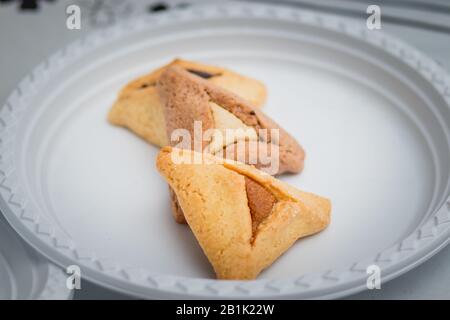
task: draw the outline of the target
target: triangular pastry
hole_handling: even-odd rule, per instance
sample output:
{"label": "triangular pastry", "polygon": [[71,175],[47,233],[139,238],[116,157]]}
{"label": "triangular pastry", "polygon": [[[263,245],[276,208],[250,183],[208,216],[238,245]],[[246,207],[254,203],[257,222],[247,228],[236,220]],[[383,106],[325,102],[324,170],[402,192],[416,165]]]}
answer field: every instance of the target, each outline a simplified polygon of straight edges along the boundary
{"label": "triangular pastry", "polygon": [[[238,162],[216,157],[207,153],[200,154],[187,150],[165,147],[160,152],[157,159],[157,168],[170,185],[177,197],[180,206],[189,225],[205,254],[212,265],[219,279],[254,279],[261,271],[269,266],[298,239],[318,232],[327,227],[330,221],[331,204],[329,200],[313,194],[300,191],[251,166]],[[191,162],[199,157],[203,160],[197,164]]]}
{"label": "triangular pastry", "polygon": [[[191,138],[183,148],[208,152],[214,155],[247,163],[274,175],[287,172],[296,173],[302,171],[305,155],[304,151],[297,141],[267,116],[249,103],[231,92],[221,88],[177,66],[168,66],[160,76],[157,85],[161,103],[164,105],[167,134],[171,139],[172,146],[180,147],[179,142],[174,138],[180,129],[188,130]],[[177,223],[185,223],[182,210],[177,203],[175,195],[171,192],[173,214]],[[213,128],[215,133],[208,137],[198,136],[198,128],[204,133]],[[195,137],[200,143],[200,150],[196,149],[191,140]],[[270,129],[275,129],[278,136],[270,137]],[[201,128],[194,127],[197,122]],[[265,135],[262,129],[267,130]],[[233,134],[222,134],[225,132]]]}
{"label": "triangular pastry", "polygon": [[[187,129],[193,138],[196,134],[195,127],[196,122],[200,124],[203,133],[211,129],[233,129],[243,134],[236,134],[233,140],[223,139],[223,144],[211,146],[214,142],[214,134],[210,140],[202,141],[201,150],[195,150],[192,145],[187,147],[196,151],[205,150],[213,154],[231,147],[240,140],[252,140],[262,144],[277,144],[279,148],[279,164],[278,171],[272,174],[279,174],[287,172],[296,173],[302,171],[305,155],[304,150],[293,137],[266,115],[251,104],[237,95],[199,77],[177,66],[171,66],[166,68],[159,78],[157,85],[161,102],[164,106],[167,134],[169,138],[179,129]],[[270,132],[273,128],[279,135],[272,137]],[[171,140],[171,145],[176,146],[179,142]],[[201,141],[203,137],[196,137]]]}
{"label": "triangular pastry", "polygon": [[169,140],[167,137],[165,124],[164,111],[159,99],[156,86],[157,81],[166,68],[170,66],[178,66],[199,77],[220,87],[224,88],[233,92],[247,100],[253,105],[258,108],[264,104],[266,97],[266,90],[264,85],[258,81],[238,74],[226,69],[184,60],[176,59],[169,64],[158,69],[129,83],[123,88],[109,113],[108,118],[111,123],[120,126],[126,127],[150,143],[160,147],[169,145]]}

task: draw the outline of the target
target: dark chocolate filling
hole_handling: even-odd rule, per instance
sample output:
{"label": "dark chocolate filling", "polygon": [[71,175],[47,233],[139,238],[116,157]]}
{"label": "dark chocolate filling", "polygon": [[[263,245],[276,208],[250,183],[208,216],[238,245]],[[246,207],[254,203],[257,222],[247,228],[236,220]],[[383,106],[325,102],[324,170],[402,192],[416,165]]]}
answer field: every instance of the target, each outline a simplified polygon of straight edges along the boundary
{"label": "dark chocolate filling", "polygon": [[148,87],[153,87],[157,84],[155,82],[153,83],[143,83],[140,87],[140,89],[144,89]]}
{"label": "dark chocolate filling", "polygon": [[191,69],[186,69],[187,71],[204,79],[209,79],[216,76],[221,75],[219,74],[212,74],[204,71]]}

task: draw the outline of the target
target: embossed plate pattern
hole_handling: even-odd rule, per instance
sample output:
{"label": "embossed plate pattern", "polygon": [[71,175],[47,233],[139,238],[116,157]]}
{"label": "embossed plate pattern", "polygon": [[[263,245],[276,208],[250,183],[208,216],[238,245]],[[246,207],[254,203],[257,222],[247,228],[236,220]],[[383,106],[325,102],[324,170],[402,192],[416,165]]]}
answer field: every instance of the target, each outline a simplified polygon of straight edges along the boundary
{"label": "embossed plate pattern", "polygon": [[50,263],[44,258],[25,245],[4,219],[0,217],[0,299],[35,299],[46,300],[51,299],[55,300],[70,299],[73,293],[66,286],[66,274],[59,268]]}

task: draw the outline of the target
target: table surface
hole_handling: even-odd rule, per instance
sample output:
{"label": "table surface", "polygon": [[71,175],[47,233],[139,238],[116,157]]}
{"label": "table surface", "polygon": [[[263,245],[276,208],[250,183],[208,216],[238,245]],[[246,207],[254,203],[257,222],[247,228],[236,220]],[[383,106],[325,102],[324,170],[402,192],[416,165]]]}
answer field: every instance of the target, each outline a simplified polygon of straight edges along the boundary
{"label": "table surface", "polygon": [[[39,10],[18,10],[19,2],[0,3],[0,39],[1,43],[0,58],[0,107],[22,78],[36,65],[47,58],[54,51],[93,30],[122,19],[141,14],[153,14],[152,1],[140,0],[115,2],[121,5],[103,8],[96,6],[93,0],[60,0],[55,2],[38,2]],[[401,0],[390,3],[386,1],[370,1],[382,3],[382,30],[412,44],[433,58],[450,71],[450,2],[440,1]],[[348,297],[350,299],[450,299],[450,245],[429,260],[406,274],[382,285],[381,290],[370,290]],[[328,14],[338,14],[365,24],[366,15],[365,11],[369,2],[350,0],[333,1],[329,0],[292,0],[290,1],[277,1],[281,5],[297,7],[303,10],[313,10]],[[75,293],[75,299],[125,299],[129,297],[111,291],[85,281],[82,285],[82,289]],[[66,6],[75,3],[82,7],[82,30],[70,30],[66,29]],[[169,8],[187,1],[165,1]],[[202,1],[191,0],[190,3]]]}

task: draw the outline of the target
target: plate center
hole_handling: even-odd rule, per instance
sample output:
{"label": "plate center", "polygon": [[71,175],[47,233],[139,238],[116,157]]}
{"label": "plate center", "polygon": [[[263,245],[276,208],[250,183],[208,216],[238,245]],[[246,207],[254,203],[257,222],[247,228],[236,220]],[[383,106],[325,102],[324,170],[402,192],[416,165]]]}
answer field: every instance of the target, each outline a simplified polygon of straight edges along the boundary
{"label": "plate center", "polygon": [[[281,278],[343,266],[362,259],[391,245],[407,234],[421,221],[429,203],[434,181],[432,162],[425,141],[417,128],[407,116],[377,91],[342,74],[335,73],[304,62],[258,57],[215,56],[209,59],[213,63],[226,66],[264,81],[269,89],[268,103],[264,110],[293,135],[305,148],[307,155],[305,170],[302,175],[286,176],[280,178],[303,190],[317,193],[332,199],[332,223],[327,230],[316,236],[299,241],[268,270],[261,277]],[[115,71],[120,75],[105,84],[100,75],[90,74],[92,89],[85,92],[68,107],[71,112],[65,114],[49,147],[43,176],[46,204],[57,222],[78,245],[96,252],[96,256],[112,258],[124,266],[143,267],[155,272],[194,277],[213,277],[212,270],[188,227],[174,223],[170,211],[167,185],[156,171],[155,160],[158,150],[123,129],[112,126],[106,120],[107,113],[120,87],[135,75],[121,69]]]}

